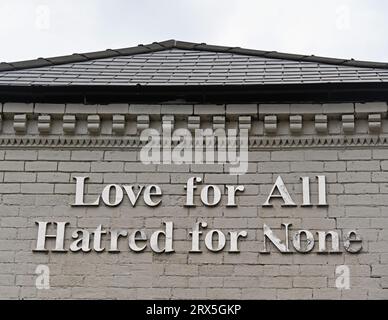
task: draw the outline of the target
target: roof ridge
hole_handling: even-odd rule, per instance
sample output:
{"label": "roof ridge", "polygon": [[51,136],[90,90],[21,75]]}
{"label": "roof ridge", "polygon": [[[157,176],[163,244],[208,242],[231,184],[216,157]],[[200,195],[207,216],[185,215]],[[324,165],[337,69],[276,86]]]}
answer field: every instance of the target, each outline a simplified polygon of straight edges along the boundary
{"label": "roof ridge", "polygon": [[82,53],[74,53],[70,55],[52,57],[12,62],[0,62],[0,72],[5,71],[11,71],[34,68],[72,63],[81,62],[99,59],[108,58],[124,55],[133,55],[161,51],[171,49],[196,50],[203,51],[231,53],[243,55],[256,56],[277,59],[281,59],[306,62],[312,62],[343,66],[351,66],[363,68],[369,68],[388,69],[388,63],[384,62],[362,61],[352,59],[343,59],[324,57],[320,56],[283,53],[275,51],[266,51],[251,49],[247,49],[239,47],[230,47],[214,45],[210,45],[205,43],[198,43],[188,42],[172,39],[160,42],[155,42],[146,45],[140,44],[136,46],[119,49],[108,49],[101,51]]}

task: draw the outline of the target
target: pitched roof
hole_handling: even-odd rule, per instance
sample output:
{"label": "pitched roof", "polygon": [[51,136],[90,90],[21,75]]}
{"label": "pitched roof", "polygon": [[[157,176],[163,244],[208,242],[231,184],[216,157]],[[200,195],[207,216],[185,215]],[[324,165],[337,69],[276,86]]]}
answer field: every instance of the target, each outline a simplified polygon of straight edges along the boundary
{"label": "pitched roof", "polygon": [[0,86],[108,86],[160,86],[211,85],[244,85],[248,84],[261,85],[273,84],[344,83],[388,82],[388,63],[370,62],[288,54],[271,51],[264,51],[245,49],[234,47],[223,47],[170,40],[162,42],[122,49],[104,51],[51,58],[0,64]]}

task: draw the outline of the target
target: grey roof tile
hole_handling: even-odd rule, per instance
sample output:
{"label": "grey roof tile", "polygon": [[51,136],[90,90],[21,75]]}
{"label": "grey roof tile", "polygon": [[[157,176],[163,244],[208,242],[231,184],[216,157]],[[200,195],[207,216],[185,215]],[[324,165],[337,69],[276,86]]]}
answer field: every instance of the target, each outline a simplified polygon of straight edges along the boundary
{"label": "grey roof tile", "polygon": [[[0,85],[123,85],[128,86],[140,84],[145,86],[164,85],[223,85],[301,83],[377,82],[388,81],[388,65],[383,64],[352,61],[317,57],[293,55],[234,48],[199,45],[191,46],[188,42],[173,46],[172,42],[152,44],[149,48],[143,47],[137,47],[132,50],[126,49],[112,50],[102,53],[92,53],[79,56],[70,56],[69,61],[64,57],[36,61],[36,67],[27,68],[34,63],[30,61],[11,64],[3,64],[0,68]],[[195,46],[201,50],[195,50]]]}

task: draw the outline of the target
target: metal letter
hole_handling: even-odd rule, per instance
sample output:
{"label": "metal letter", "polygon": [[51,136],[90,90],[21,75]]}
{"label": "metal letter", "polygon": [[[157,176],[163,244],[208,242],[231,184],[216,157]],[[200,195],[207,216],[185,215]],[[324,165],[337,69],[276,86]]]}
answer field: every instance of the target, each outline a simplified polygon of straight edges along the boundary
{"label": "metal letter", "polygon": [[[226,241],[226,239],[224,233],[221,231],[216,229],[212,229],[214,230],[209,231],[206,236],[205,239],[205,244],[209,251],[217,252],[221,250],[225,247]],[[213,244],[213,237],[214,233],[217,233],[218,237],[217,245],[214,249]]]}
{"label": "metal letter", "polygon": [[[146,247],[146,244],[140,247],[136,244],[136,241],[143,241],[147,240],[147,237],[144,231],[140,230],[135,230],[129,237],[129,246],[132,251],[139,252],[143,251]],[[139,234],[139,237],[137,237],[137,234]]]}
{"label": "metal letter", "polygon": [[[144,200],[145,204],[151,207],[153,207],[158,206],[161,202],[162,200],[160,199],[156,202],[154,202],[151,198],[151,196],[161,196],[162,194],[161,188],[157,185],[149,185],[151,186],[147,186],[144,192]],[[152,193],[152,189],[155,189],[154,193],[153,191]]]}
{"label": "metal letter", "polygon": [[[295,233],[292,242],[293,240],[293,245],[296,251],[303,253],[306,253],[312,250],[314,246],[314,239],[313,235],[310,231],[306,230],[300,230]],[[301,235],[303,232],[306,236],[306,247],[303,249],[302,250],[301,241]]]}
{"label": "metal letter", "polygon": [[319,175],[318,177],[317,175],[318,181],[318,206],[327,206],[326,197],[326,180],[325,176]]}
{"label": "metal letter", "polygon": [[[362,248],[362,240],[355,230],[352,230],[348,232],[345,237],[344,246],[345,250],[350,253],[358,253]],[[355,249],[351,248],[352,243],[356,243],[360,244],[358,248]],[[355,238],[352,239],[353,235]]]}
{"label": "metal letter", "polygon": [[195,186],[195,182],[201,182],[203,178],[199,177],[190,177],[187,181],[187,183],[185,187],[186,191],[186,202],[185,206],[188,207],[195,207],[195,205],[193,201],[194,199],[194,191],[197,187]]}
{"label": "metal letter", "polygon": [[123,185],[123,187],[127,194],[131,204],[134,208],[140,195],[144,187],[145,186],[139,186],[140,189],[136,195],[134,194],[133,187],[135,186],[131,185]]}
{"label": "metal letter", "polygon": [[[119,205],[123,199],[123,191],[121,187],[119,185],[115,184],[110,184],[106,186],[105,186],[102,193],[102,199],[105,205],[114,207],[115,206]],[[112,203],[110,200],[110,192],[111,188],[114,188],[115,190],[115,195],[114,200]]]}
{"label": "metal letter", "polygon": [[[173,245],[172,247],[173,241],[173,222],[163,222],[166,226],[166,231],[161,230],[157,231],[156,231],[151,235],[150,242],[151,249],[155,252],[158,253],[167,252],[165,253],[174,252]],[[160,248],[159,245],[159,237],[162,233],[165,237],[165,244],[164,248]]]}
{"label": "metal letter", "polygon": [[282,224],[285,228],[285,244],[283,244],[279,238],[275,236],[272,230],[265,224],[263,224],[264,240],[263,245],[264,243],[264,248],[262,252],[263,253],[269,253],[269,251],[267,251],[266,239],[268,238],[275,246],[280,252],[285,253],[290,253],[288,241],[288,232],[289,226],[293,225],[290,223],[282,223]]}
{"label": "metal letter", "polygon": [[310,181],[309,177],[301,177],[302,182],[302,186],[303,202],[301,206],[310,206],[312,205],[310,201],[310,187],[309,185]]}
{"label": "metal letter", "polygon": [[45,247],[46,238],[55,238],[56,242],[55,249],[51,250],[54,252],[63,252],[68,251],[64,249],[64,242],[65,226],[70,223],[68,222],[54,222],[52,223],[57,225],[57,233],[54,235],[50,235],[46,234],[47,226],[47,224],[52,224],[47,222],[42,222],[36,221],[36,224],[38,224],[38,236],[36,248],[32,251],[48,251]]}
{"label": "metal letter", "polygon": [[124,230],[111,230],[110,232],[111,236],[110,247],[109,252],[117,252],[121,251],[118,249],[118,238],[121,236],[127,236],[128,232]]}
{"label": "metal letter", "polygon": [[235,199],[236,201],[236,192],[238,191],[243,192],[245,189],[246,188],[242,185],[235,186],[227,185],[226,188],[227,186],[228,201],[226,206],[231,207],[236,207],[237,205]]}
{"label": "metal letter", "polygon": [[96,252],[100,252],[104,251],[105,248],[101,247],[101,236],[104,234],[106,234],[106,231],[104,230],[102,230],[102,225],[100,224],[93,233],[94,234],[93,243],[93,247]]}
{"label": "metal letter", "polygon": [[[325,232],[323,231],[317,231],[318,237],[318,242],[319,246],[318,253],[339,253],[339,237],[338,232],[332,231]],[[327,251],[326,247],[326,243],[327,237],[329,234],[331,237],[331,245],[332,247],[330,251]]]}
{"label": "metal letter", "polygon": [[195,227],[194,225],[193,231],[189,232],[189,233],[192,237],[192,247],[190,251],[191,252],[202,252],[200,249],[199,242],[199,238],[202,233],[199,229],[200,229],[200,227],[206,228],[207,227],[207,223],[205,222],[196,222]]}
{"label": "metal letter", "polygon": [[[74,252],[81,250],[84,252],[88,252],[91,250],[90,247],[90,233],[86,230],[82,229],[78,229],[73,232],[72,237],[73,239],[77,239],[78,240],[73,241],[71,245],[70,246],[70,250]],[[77,238],[79,237],[79,233],[82,233],[82,236],[78,239]],[[81,246],[79,246],[79,243],[81,243]]]}
{"label": "metal letter", "polygon": [[[207,206],[215,206],[220,202],[221,198],[221,192],[219,188],[217,186],[213,185],[206,185],[201,191],[201,201]],[[209,202],[209,189],[212,188],[213,190],[214,195],[213,198],[213,202]]]}
{"label": "metal letter", "polygon": [[239,237],[247,237],[247,231],[243,230],[243,231],[238,232],[232,231],[234,232],[229,232],[230,236],[230,248],[229,252],[240,252],[240,250],[238,248],[238,241]]}
{"label": "metal letter", "polygon": [[[271,198],[282,198],[284,202],[285,203],[281,205],[291,207],[296,206],[283,182],[282,177],[278,176],[274,185],[270,192],[270,193],[266,201],[262,206],[266,206],[270,207],[274,206],[270,203]],[[276,189],[278,190],[280,194],[279,195],[275,195],[273,194]]]}
{"label": "metal letter", "polygon": [[74,206],[99,206],[100,197],[99,195],[97,199],[95,202],[91,203],[84,203],[84,186],[85,180],[89,179],[90,178],[86,176],[84,177],[77,177],[77,176],[72,178],[76,180],[76,184],[75,203],[71,205]]}

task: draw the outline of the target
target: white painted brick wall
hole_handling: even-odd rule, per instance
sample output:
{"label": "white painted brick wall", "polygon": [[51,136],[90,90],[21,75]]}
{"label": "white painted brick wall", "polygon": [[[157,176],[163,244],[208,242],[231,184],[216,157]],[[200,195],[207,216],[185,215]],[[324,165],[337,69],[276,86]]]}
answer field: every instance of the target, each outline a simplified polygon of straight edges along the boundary
{"label": "white painted brick wall", "polygon": [[[291,149],[268,151],[252,151],[250,155],[252,173],[239,176],[226,175],[222,165],[184,165],[181,170],[175,166],[143,165],[137,162],[136,152],[98,148],[94,150],[28,149],[19,150],[3,148],[4,160],[0,161],[0,298],[107,298],[130,299],[142,298],[169,299],[230,299],[388,299],[388,216],[386,211],[388,204],[388,174],[385,170],[388,162],[388,150],[367,150],[363,147],[346,150],[331,148],[327,150]],[[120,254],[98,253],[33,253],[37,230],[34,223],[36,219],[70,221],[73,227],[95,228],[101,222],[105,227],[157,230],[164,219],[174,221],[176,253],[157,255],[149,251],[137,254],[129,251],[124,243],[120,244],[123,250]],[[266,223],[278,231],[283,221],[292,221],[294,229],[303,228],[314,230],[336,229],[345,232],[355,227],[364,238],[364,250],[358,254],[343,253],[338,255],[308,254],[281,255],[273,249],[271,255],[258,254],[262,247],[262,224]],[[148,209],[141,200],[137,208],[131,208],[127,203],[115,208],[70,208],[74,194],[74,183],[71,177],[78,174],[90,174],[89,193],[94,195],[100,192],[104,183],[159,183],[164,193],[161,207]],[[279,171],[293,196],[300,204],[301,194],[298,177],[303,174],[313,177],[316,173],[327,175],[328,208],[282,208],[276,205],[272,208],[264,208],[260,206],[276,178]],[[185,191],[183,187],[187,179],[193,175],[204,177],[204,183],[214,183],[222,187],[226,184],[244,184],[247,190],[238,197],[239,208],[214,207],[183,208]],[[226,252],[212,253],[205,250],[200,254],[189,254],[190,243],[188,233],[198,218],[207,220],[209,227],[227,230],[249,229],[249,237],[241,242],[241,254],[231,254]],[[36,290],[34,270],[38,264],[47,264],[51,270],[50,290]],[[351,289],[342,291],[335,288],[335,265],[349,264]],[[312,182],[313,196],[316,190]]]}

